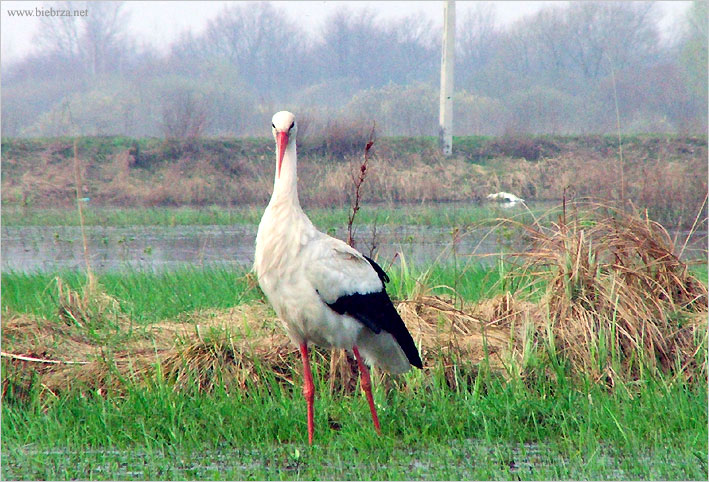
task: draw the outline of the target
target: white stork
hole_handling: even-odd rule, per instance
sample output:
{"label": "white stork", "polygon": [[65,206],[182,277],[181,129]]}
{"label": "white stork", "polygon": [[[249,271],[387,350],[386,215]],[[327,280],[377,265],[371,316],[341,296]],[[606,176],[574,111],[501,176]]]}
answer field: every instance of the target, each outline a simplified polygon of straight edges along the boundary
{"label": "white stork", "polygon": [[303,394],[307,403],[308,441],[313,442],[313,411],[314,389],[308,354],[308,343],[353,351],[359,367],[362,387],[366,395],[376,431],[380,434],[380,427],[372,395],[369,373],[364,363],[375,364],[392,373],[403,373],[413,365],[422,369],[422,363],[413,340],[387,294],[383,283],[390,281],[385,272],[372,260],[343,242],[317,230],[300,206],[297,190],[296,122],[293,113],[282,111],[272,117],[272,129],[276,144],[276,169],[273,194],[260,222],[256,242],[254,267],[260,286],[283,324],[291,340],[300,347],[304,372]]}
{"label": "white stork", "polygon": [[506,192],[498,192],[491,194],[487,195],[486,198],[492,201],[497,201],[501,203],[511,205],[515,205],[521,203],[525,203],[525,200],[513,194]]}

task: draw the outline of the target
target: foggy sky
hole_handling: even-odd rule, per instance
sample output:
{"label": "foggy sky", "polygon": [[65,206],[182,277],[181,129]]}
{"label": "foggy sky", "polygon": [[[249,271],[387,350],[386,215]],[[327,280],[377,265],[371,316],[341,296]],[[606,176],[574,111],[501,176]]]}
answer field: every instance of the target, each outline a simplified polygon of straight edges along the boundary
{"label": "foggy sky", "polygon": [[[125,2],[124,10],[129,13],[130,31],[139,46],[143,45],[163,51],[184,31],[201,32],[208,20],[217,17],[226,5],[237,3],[258,3],[221,1],[203,2],[137,2]],[[278,1],[273,3],[292,17],[305,24],[316,37],[326,17],[335,11],[345,8],[356,11],[368,8],[382,19],[396,18],[419,12],[432,20],[439,26],[442,22],[442,1],[393,2],[371,1]],[[47,2],[33,2],[3,1],[1,5],[1,64],[20,59],[33,51],[32,40],[38,28],[37,17],[9,17],[8,10],[17,9],[31,10],[48,5]],[[567,2],[535,1],[512,1],[508,2],[486,2],[494,7],[499,23],[504,26],[551,4],[562,4]],[[660,28],[667,32],[690,6],[691,2],[662,1],[657,3],[662,15]],[[457,1],[456,6],[459,16],[474,7],[477,2],[467,1]]]}

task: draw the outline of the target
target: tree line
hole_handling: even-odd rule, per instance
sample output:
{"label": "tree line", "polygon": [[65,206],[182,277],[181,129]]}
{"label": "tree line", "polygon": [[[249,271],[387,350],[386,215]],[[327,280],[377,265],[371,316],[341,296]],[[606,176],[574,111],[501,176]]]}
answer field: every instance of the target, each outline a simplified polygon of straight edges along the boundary
{"label": "tree line", "polygon": [[[262,135],[272,113],[284,107],[296,111],[310,131],[346,121],[353,125],[375,121],[379,132],[388,135],[436,135],[438,131],[438,89],[442,31],[422,14],[384,21],[372,10],[339,10],[326,20],[320,32],[310,32],[272,3],[230,4],[199,33],[184,32],[164,53],[128,35],[129,17],[122,2],[91,2],[89,17],[42,18],[36,53],[3,68],[2,135],[12,136],[106,135],[188,137]],[[667,41],[661,38],[657,5],[651,2],[575,2],[549,6],[510,25],[501,27],[492,4],[480,3],[457,18],[454,130],[456,135],[611,133],[619,127],[625,132],[707,132],[707,2],[694,2],[684,19],[673,26]],[[76,1],[69,8],[82,8]]]}

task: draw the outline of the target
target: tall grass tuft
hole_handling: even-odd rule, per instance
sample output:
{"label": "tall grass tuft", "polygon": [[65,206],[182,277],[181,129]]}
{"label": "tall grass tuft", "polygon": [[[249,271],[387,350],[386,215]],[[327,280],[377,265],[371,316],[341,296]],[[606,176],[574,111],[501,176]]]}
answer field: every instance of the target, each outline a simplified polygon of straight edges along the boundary
{"label": "tall grass tuft", "polygon": [[121,315],[118,301],[107,294],[98,283],[91,266],[89,248],[85,228],[85,220],[83,207],[84,201],[83,195],[82,167],[78,154],[78,141],[75,137],[73,144],[73,156],[75,195],[75,199],[81,235],[86,273],[86,281],[81,291],[73,290],[59,277],[55,278],[56,283],[58,304],[58,316],[67,323],[72,323],[80,326],[99,323],[107,321],[106,316],[110,314],[114,318]]}
{"label": "tall grass tuft", "polygon": [[544,281],[545,291],[542,301],[548,312],[548,323],[545,329],[554,340],[555,348],[571,365],[574,372],[586,374],[596,381],[603,381],[612,386],[617,380],[637,379],[647,372],[661,371],[691,378],[703,378],[707,375],[706,356],[696,356],[707,349],[707,287],[692,275],[687,265],[681,261],[671,238],[661,225],[646,218],[614,211],[607,216],[598,205],[597,209],[574,215],[569,219],[562,218],[548,230],[528,228],[535,247],[525,254],[524,272]]}
{"label": "tall grass tuft", "polygon": [[124,316],[121,310],[119,301],[105,292],[104,288],[91,275],[80,290],[73,290],[61,277],[55,278],[57,293],[58,314],[60,318],[68,324],[75,324],[79,326],[97,325],[111,323]]}

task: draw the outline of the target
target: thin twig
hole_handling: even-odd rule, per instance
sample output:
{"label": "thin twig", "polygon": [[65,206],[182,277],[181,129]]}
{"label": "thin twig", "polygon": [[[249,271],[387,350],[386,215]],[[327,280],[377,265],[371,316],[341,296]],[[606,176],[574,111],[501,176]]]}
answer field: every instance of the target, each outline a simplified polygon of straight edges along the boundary
{"label": "thin twig", "polygon": [[690,238],[694,233],[698,223],[700,220],[705,206],[707,202],[709,196],[705,195],[704,199],[698,211],[691,228],[687,236],[679,253],[678,254],[678,258],[680,258],[684,252],[689,242]]}
{"label": "thin twig", "polygon": [[613,63],[609,55],[605,51],[604,53],[610,66],[612,84],[613,88],[613,93],[615,106],[616,122],[618,142],[619,156],[620,191],[621,211],[625,213],[625,190],[624,169],[624,165],[622,141],[619,107],[615,75]]}
{"label": "thin twig", "polygon": [[90,262],[90,257],[88,244],[85,227],[85,220],[82,207],[82,192],[83,186],[81,176],[80,162],[78,156],[78,141],[75,136],[73,143],[74,168],[75,182],[76,200],[81,232],[84,256],[87,270],[87,280],[88,288],[90,289],[94,288],[95,280]]}
{"label": "thin twig", "polygon": [[378,216],[375,215],[374,223],[373,224],[372,229],[372,233],[370,243],[369,256],[370,258],[374,258],[374,254],[378,246],[377,237],[377,226]]}
{"label": "thin twig", "polygon": [[77,364],[82,365],[90,363],[85,361],[75,361],[53,360],[36,358],[27,356],[14,354],[5,352],[1,352],[1,356],[7,358],[19,360],[24,361],[41,363],[50,364]]}
{"label": "thin twig", "polygon": [[355,247],[355,242],[353,236],[353,225],[356,215],[360,208],[361,194],[361,187],[366,178],[368,164],[370,156],[370,152],[375,140],[374,136],[375,132],[375,123],[373,123],[364,152],[364,159],[362,163],[359,167],[359,174],[356,176],[353,168],[351,175],[355,190],[354,197],[352,204],[352,210],[348,218],[348,237],[347,241],[348,245]]}

